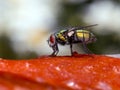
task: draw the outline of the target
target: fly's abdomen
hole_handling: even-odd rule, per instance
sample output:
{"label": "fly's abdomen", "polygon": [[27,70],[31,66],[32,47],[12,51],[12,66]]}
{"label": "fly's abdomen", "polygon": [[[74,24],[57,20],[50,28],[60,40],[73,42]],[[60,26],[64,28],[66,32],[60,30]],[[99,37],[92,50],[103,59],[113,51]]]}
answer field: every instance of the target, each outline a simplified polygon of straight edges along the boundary
{"label": "fly's abdomen", "polygon": [[85,30],[77,30],[76,33],[76,41],[87,42],[88,42],[90,38],[90,34],[89,31]]}

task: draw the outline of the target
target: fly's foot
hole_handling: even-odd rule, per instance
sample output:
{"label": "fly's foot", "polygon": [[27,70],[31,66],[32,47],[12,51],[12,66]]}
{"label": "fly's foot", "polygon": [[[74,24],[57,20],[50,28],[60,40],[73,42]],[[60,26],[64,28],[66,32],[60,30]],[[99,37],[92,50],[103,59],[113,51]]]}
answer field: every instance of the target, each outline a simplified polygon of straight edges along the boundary
{"label": "fly's foot", "polygon": [[74,51],[75,52],[72,52],[71,56],[78,56],[79,55],[78,52]]}

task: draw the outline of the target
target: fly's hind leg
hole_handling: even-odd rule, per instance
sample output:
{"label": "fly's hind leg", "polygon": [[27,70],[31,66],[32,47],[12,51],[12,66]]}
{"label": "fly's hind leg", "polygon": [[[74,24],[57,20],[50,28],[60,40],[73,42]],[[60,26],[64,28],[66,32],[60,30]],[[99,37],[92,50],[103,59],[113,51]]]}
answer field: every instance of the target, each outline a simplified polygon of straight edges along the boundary
{"label": "fly's hind leg", "polygon": [[87,47],[86,42],[85,44],[85,40],[84,31],[83,34],[83,39],[82,44],[85,52],[89,54],[93,54]]}
{"label": "fly's hind leg", "polygon": [[82,44],[85,52],[88,54],[92,54],[94,53],[90,51],[87,47],[86,43],[83,42]]}

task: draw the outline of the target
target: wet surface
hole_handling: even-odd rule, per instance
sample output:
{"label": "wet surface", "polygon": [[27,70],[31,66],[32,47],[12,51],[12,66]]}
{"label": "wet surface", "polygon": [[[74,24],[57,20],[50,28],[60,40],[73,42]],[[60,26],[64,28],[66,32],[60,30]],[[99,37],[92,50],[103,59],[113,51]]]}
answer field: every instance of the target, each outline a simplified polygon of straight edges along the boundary
{"label": "wet surface", "polygon": [[91,90],[95,89],[100,90],[116,90],[120,89],[120,59],[104,56],[81,54],[74,53],[73,56],[63,56],[51,57],[47,56],[39,57],[38,59],[30,60],[17,60],[19,61],[13,60],[5,60],[1,59],[0,62],[0,90],[3,88],[2,90],[11,90],[18,90],[15,88],[22,88],[25,90],[32,90],[29,88],[32,88],[34,90],[40,90],[42,87],[42,90],[61,90],[59,89],[66,90],[70,89],[85,90]]}

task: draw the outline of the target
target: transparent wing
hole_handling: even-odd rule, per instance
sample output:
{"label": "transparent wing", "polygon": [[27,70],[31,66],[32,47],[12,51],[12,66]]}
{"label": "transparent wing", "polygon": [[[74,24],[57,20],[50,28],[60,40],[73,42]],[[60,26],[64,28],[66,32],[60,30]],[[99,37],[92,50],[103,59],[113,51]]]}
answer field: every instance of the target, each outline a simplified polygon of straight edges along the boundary
{"label": "transparent wing", "polygon": [[91,27],[99,25],[97,24],[92,24],[94,25],[83,26],[73,27],[69,29],[68,30],[68,31],[72,31],[80,29],[85,29]]}

